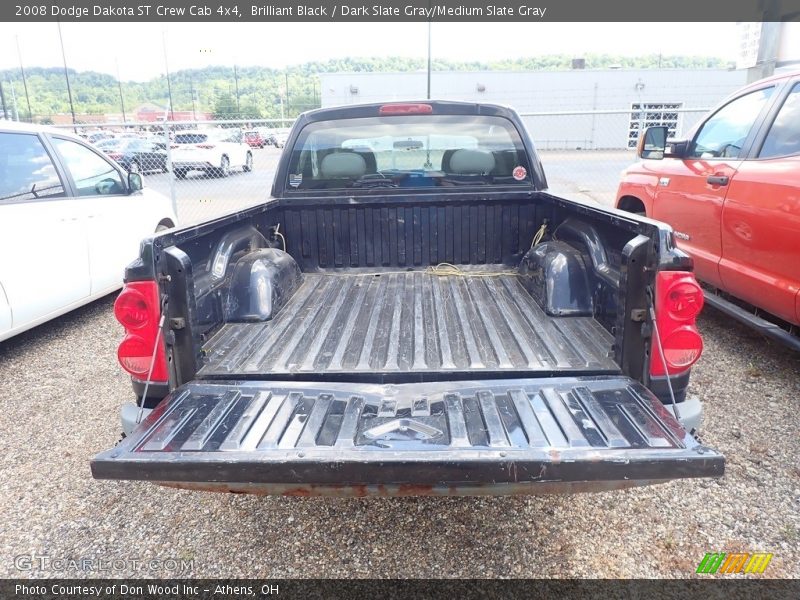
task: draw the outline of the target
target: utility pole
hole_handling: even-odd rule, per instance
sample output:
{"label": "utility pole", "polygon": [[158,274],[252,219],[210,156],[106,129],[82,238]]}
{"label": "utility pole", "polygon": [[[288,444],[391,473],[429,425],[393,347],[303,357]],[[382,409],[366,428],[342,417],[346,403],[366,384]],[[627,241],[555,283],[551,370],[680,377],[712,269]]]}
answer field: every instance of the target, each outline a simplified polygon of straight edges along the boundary
{"label": "utility pole", "polygon": [[190,89],[192,100],[192,104],[193,120],[197,121],[196,110],[196,92],[194,86],[193,77],[190,77]]}
{"label": "utility pole", "polygon": [[773,75],[778,58],[783,23],[775,21],[765,22],[760,23],[761,29],[759,39],[756,63],[747,69],[747,79],[748,83]]}
{"label": "utility pole", "polygon": [[237,112],[237,118],[241,118],[240,101],[239,92],[237,67],[235,63],[234,63],[233,67],[235,83],[236,102]]}
{"label": "utility pole", "polygon": [[[286,101],[286,112],[289,113],[290,111],[289,88],[288,75],[288,71],[289,70],[285,71],[285,79]],[[282,117],[283,119],[283,115],[282,113]]]}
{"label": "utility pole", "polygon": [[168,61],[166,39],[166,31],[162,31],[162,40],[164,56],[166,77],[168,89],[169,105],[169,110],[170,120],[174,120],[173,105],[171,89],[170,74],[169,72]]}
{"label": "utility pole", "polygon": [[427,99],[431,99],[431,22],[429,19],[428,24],[428,43],[427,66]]}
{"label": "utility pole", "polygon": [[0,102],[2,105],[2,120],[6,119],[8,114],[7,111],[5,96],[3,89],[2,81],[0,81]]}
{"label": "utility pole", "polygon": [[77,135],[76,120],[71,88],[71,86],[68,72],[66,58],[64,49],[63,38],[60,20],[57,24],[62,54],[66,82],[72,118],[73,128],[74,131]]}
{"label": "utility pole", "polygon": [[24,89],[27,107],[29,115],[29,122],[32,122],[32,114],[27,85],[25,72],[22,59],[19,42],[19,37],[17,34],[16,39],[16,44],[18,56],[22,78]]}
{"label": "utility pole", "polygon": [[123,93],[121,82],[118,58],[115,58],[116,69],[117,73],[118,81],[119,94],[120,100],[123,119],[123,123],[127,122],[126,121],[126,115],[124,102]]}
{"label": "utility pole", "polygon": [[11,89],[12,107],[12,120],[19,122],[20,118],[19,117],[19,112],[16,97],[13,81],[9,81]]}

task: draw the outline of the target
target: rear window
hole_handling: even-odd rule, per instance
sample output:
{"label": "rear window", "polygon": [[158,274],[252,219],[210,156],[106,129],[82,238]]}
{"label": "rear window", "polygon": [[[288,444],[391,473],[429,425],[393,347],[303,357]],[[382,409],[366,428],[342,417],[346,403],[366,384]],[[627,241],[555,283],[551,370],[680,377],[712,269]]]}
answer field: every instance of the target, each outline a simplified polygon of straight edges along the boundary
{"label": "rear window", "polygon": [[206,142],[208,139],[208,135],[199,133],[186,133],[175,135],[174,141],[179,144],[197,144]]}
{"label": "rear window", "polygon": [[325,121],[310,124],[302,130],[292,151],[287,185],[289,190],[385,187],[422,187],[503,184],[531,184],[530,168],[518,131],[506,118],[476,115],[404,115]]}

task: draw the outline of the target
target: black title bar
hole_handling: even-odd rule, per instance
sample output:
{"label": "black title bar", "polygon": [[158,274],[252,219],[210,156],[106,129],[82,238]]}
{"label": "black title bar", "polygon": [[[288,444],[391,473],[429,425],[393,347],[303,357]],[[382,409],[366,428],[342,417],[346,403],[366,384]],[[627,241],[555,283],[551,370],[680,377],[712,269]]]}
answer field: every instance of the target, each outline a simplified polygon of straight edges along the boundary
{"label": "black title bar", "polygon": [[[800,21],[800,0],[485,0],[439,0],[294,0],[231,0],[142,2],[119,0],[113,2],[80,0],[47,2],[13,1],[0,3],[0,21],[184,22],[425,22],[603,22],[682,21],[687,22]],[[680,33],[676,31],[676,40],[681,40]]]}

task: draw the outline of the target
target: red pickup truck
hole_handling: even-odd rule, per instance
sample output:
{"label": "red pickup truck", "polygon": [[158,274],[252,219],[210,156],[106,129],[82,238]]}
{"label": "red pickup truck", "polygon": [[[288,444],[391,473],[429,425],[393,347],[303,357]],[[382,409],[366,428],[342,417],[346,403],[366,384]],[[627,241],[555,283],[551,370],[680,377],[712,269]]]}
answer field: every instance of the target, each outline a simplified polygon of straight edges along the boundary
{"label": "red pickup truck", "polygon": [[760,80],[731,95],[698,124],[684,140],[667,140],[667,127],[649,127],[641,137],[638,152],[642,160],[624,171],[615,203],[618,208],[666,222],[673,227],[677,245],[693,257],[697,277],[707,285],[706,302],[776,340],[800,351],[800,122],[800,71]]}

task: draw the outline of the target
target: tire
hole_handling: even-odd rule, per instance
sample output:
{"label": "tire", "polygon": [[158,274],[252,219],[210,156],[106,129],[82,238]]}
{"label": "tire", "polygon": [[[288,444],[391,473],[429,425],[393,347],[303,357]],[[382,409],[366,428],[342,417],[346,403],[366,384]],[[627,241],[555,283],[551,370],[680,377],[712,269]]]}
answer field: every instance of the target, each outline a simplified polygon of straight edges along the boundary
{"label": "tire", "polygon": [[226,156],[222,156],[219,168],[215,170],[217,176],[222,177],[228,177],[230,174],[230,159]]}
{"label": "tire", "polygon": [[251,172],[253,169],[253,158],[252,154],[248,152],[246,158],[245,164],[243,167],[243,172]]}
{"label": "tire", "polygon": [[181,179],[185,179],[187,175],[187,171],[183,169],[175,169],[174,172],[176,178]]}
{"label": "tire", "polygon": [[128,169],[129,173],[137,173],[141,174],[141,168],[138,162],[139,161],[134,160],[129,164]]}

